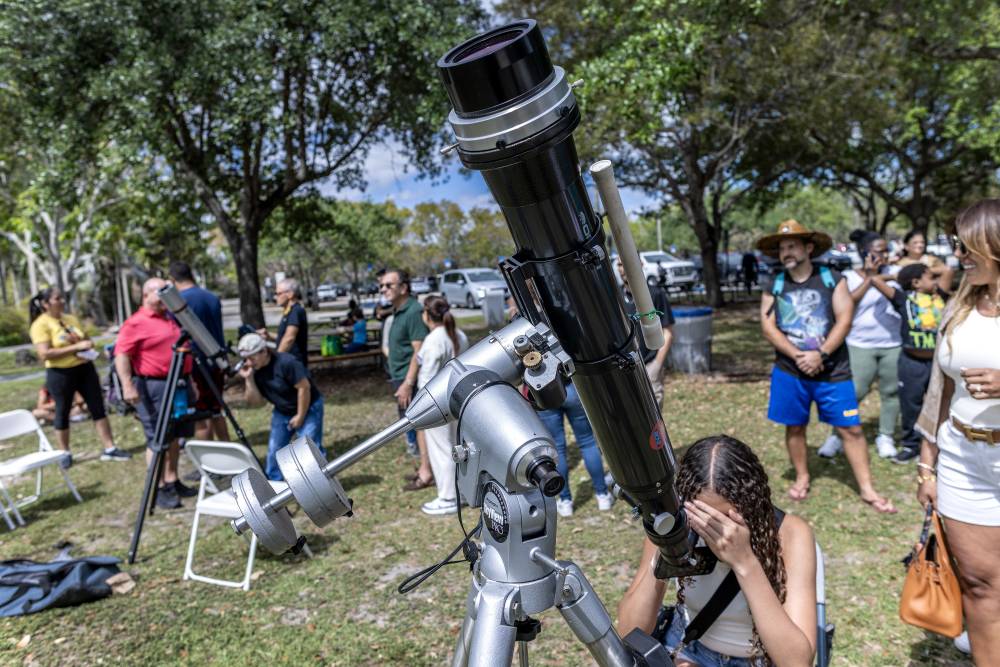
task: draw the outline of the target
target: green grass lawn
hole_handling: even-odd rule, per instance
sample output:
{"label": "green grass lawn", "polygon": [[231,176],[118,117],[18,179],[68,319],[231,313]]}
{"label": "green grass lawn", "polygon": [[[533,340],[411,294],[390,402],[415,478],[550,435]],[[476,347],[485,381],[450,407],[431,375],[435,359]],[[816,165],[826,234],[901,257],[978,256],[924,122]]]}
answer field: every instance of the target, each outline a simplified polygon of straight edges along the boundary
{"label": "green grass lawn", "polygon": [[[299,512],[294,521],[308,538],[316,558],[271,556],[260,548],[250,593],[181,580],[193,510],[159,512],[147,521],[137,564],[121,566],[138,582],[133,592],[86,605],[0,621],[0,663],[35,665],[313,664],[330,665],[447,665],[463,616],[469,574],[463,566],[446,567],[410,595],[400,596],[395,589],[405,577],[443,557],[461,538],[456,518],[431,518],[418,509],[434,492],[402,493],[403,475],[413,468],[401,442],[395,442],[350,469],[340,479],[355,503],[355,515],[319,530]],[[763,459],[778,504],[810,521],[826,554],[828,615],[837,628],[833,657],[835,665],[964,665],[969,663],[945,640],[900,623],[896,611],[904,572],[899,562],[915,539],[922,514],[914,498],[915,469],[873,460],[877,486],[901,508],[897,516],[878,516],[858,501],[849,468],[842,457],[831,462],[810,457],[813,482],[810,500],[794,505],[784,496],[792,480],[780,428],[766,421],[767,371],[772,353],[762,341],[751,308],[717,318],[715,329],[715,375],[699,377],[669,376],[663,414],[676,449],[708,434],[726,432],[747,441]],[[0,527],[0,558],[51,559],[58,541],[75,543],[75,555],[102,554],[125,558],[143,481],[142,434],[137,421],[115,416],[112,423],[118,443],[137,455],[130,463],[99,463],[96,437],[90,423],[72,426],[76,465],[70,471],[85,501],[79,505],[50,479],[52,494],[23,512],[29,525],[10,534]],[[613,613],[636,567],[643,534],[620,502],[609,512],[597,512],[583,464],[575,456],[570,480],[577,508],[575,516],[559,521],[558,557],[577,561]],[[321,379],[326,399],[325,446],[339,454],[396,418],[389,386],[372,375]],[[247,547],[222,520],[205,520],[195,570],[236,580],[242,575]],[[531,646],[533,665],[591,665],[587,650],[575,640],[557,612],[542,614],[543,632]],[[259,454],[265,451],[270,410],[246,408],[234,395],[231,406]],[[0,384],[0,411],[32,405],[38,381]],[[873,437],[877,419],[877,398],[862,405],[867,431]],[[0,444],[0,459],[30,449],[29,441]],[[813,449],[828,433],[817,425],[808,433]],[[26,479],[14,487],[19,494],[30,492]]]}

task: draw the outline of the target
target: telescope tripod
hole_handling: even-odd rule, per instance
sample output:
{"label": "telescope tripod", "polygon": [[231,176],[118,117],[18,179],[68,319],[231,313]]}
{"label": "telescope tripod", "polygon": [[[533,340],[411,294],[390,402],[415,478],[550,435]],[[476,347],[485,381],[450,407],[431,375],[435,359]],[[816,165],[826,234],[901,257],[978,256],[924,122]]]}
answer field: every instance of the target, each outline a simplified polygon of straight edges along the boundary
{"label": "telescope tripod", "polygon": [[666,649],[641,632],[635,637],[620,638],[604,605],[581,570],[574,562],[554,559],[557,514],[554,499],[536,490],[526,493],[510,493],[492,479],[482,486],[482,545],[472,569],[472,579],[466,602],[466,614],[452,660],[452,667],[510,666],[517,650],[519,667],[528,666],[528,644],[540,633],[541,625],[533,616],[553,607],[557,608],[575,636],[588,648],[596,663],[602,667],[673,666]]}
{"label": "telescope tripod", "polygon": [[[128,554],[128,562],[134,564],[147,510],[150,516],[154,513],[159,481],[162,477],[169,434],[171,425],[211,416],[205,413],[196,413],[177,418],[173,416],[174,402],[179,381],[182,379],[185,356],[189,351],[185,349],[190,337],[185,331],[172,346],[172,355],[165,383],[166,388],[159,407],[152,446],[153,459],[148,468],[139,510],[136,517]],[[252,452],[245,435],[222,396],[221,389],[215,385],[207,368],[196,357],[195,365],[212,393],[222,407],[224,412],[241,444]]]}

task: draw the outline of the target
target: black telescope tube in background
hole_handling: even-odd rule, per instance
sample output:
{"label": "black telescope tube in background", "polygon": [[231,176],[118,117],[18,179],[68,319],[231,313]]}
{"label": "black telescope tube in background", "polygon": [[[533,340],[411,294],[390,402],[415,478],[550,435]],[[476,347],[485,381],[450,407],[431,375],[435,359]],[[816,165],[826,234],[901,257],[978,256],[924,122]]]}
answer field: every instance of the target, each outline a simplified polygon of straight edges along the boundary
{"label": "black telescope tube in background", "polygon": [[[512,263],[504,267],[509,283],[526,276],[527,290],[510,285],[521,312],[534,321],[544,318],[576,365],[573,379],[608,466],[626,494],[639,506],[647,533],[670,565],[682,568],[690,554],[687,524],[674,483],[676,462],[638,350],[638,327],[628,320],[604,242],[600,219],[595,215],[584,185],[572,133],[581,118],[575,101],[558,109],[551,122],[529,125],[531,133],[512,142],[501,140],[483,150],[469,150],[459,136],[458,153],[465,167],[480,171],[503,213],[517,247]],[[437,64],[458,120],[486,120],[503,130],[506,112],[540,95],[556,76],[538,26],[533,20],[520,20],[473,38],[449,51]],[[673,515],[677,521],[665,535],[653,530],[654,518],[665,513]],[[523,275],[509,269],[513,265],[528,267]]]}

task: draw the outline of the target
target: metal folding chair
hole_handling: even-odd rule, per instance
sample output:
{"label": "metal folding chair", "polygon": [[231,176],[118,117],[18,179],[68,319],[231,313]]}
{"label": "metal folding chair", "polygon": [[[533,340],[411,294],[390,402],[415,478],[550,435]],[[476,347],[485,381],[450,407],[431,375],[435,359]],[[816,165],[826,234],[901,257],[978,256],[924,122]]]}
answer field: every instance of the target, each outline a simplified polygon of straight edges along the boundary
{"label": "metal folding chair", "polygon": [[[0,441],[23,435],[34,433],[38,439],[38,451],[6,460],[0,462],[0,514],[10,530],[16,529],[9,513],[13,514],[18,524],[24,527],[25,523],[19,509],[38,500],[42,496],[43,470],[48,465],[58,464],[66,454],[53,449],[35,417],[29,411],[21,409],[0,414]],[[3,481],[3,477],[12,477],[25,474],[33,470],[37,471],[35,493],[14,503]],[[77,501],[83,503],[82,498],[71,481],[67,471],[61,467],[57,466],[67,487]]]}
{"label": "metal folding chair", "polygon": [[[202,515],[216,516],[234,519],[242,516],[233,493],[229,488],[218,492],[209,475],[214,475],[230,477],[251,468],[260,471],[260,466],[253,453],[239,443],[213,441],[187,440],[184,449],[202,475],[195,510],[183,578],[223,586],[249,590],[257,546],[257,536],[251,536],[245,575],[241,581],[224,580],[197,574],[193,571],[193,563],[200,519]],[[272,481],[271,485],[277,493],[288,487],[285,482]],[[307,556],[313,557],[307,545],[302,549]]]}

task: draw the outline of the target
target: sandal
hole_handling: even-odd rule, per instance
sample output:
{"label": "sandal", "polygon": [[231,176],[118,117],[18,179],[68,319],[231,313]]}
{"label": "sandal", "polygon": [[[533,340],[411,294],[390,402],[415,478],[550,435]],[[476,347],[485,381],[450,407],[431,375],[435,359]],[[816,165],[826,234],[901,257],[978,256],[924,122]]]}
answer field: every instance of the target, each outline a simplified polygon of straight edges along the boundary
{"label": "sandal", "polygon": [[809,483],[802,485],[796,484],[789,488],[788,493],[787,491],[788,496],[791,500],[800,502],[806,500],[810,491],[810,487]]}
{"label": "sandal", "polygon": [[407,483],[403,488],[404,491],[416,491],[435,486],[435,481],[433,477],[426,481],[417,477],[417,478]]}
{"label": "sandal", "polygon": [[419,475],[418,471],[414,470],[414,471],[403,476],[405,481],[411,482],[419,479]]}

